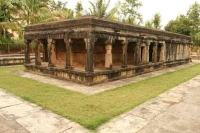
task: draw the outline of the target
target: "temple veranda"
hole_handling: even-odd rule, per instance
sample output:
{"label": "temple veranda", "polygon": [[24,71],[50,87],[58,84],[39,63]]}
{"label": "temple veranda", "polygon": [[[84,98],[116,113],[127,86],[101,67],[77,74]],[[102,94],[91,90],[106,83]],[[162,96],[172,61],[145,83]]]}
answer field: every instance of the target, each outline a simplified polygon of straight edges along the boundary
{"label": "temple veranda", "polygon": [[[83,18],[60,21],[25,26],[25,33],[24,37],[26,45],[25,62],[25,69],[26,71],[45,75],[78,83],[90,86],[96,84],[109,81],[130,77],[149,72],[190,62],[191,60],[191,44],[192,46],[191,37],[169,32],[158,30],[148,28],[134,25],[126,24],[119,22],[102,19],[91,16],[81,17]],[[30,62],[30,45],[33,40],[35,43],[35,62]],[[41,51],[43,55],[41,58]]]}

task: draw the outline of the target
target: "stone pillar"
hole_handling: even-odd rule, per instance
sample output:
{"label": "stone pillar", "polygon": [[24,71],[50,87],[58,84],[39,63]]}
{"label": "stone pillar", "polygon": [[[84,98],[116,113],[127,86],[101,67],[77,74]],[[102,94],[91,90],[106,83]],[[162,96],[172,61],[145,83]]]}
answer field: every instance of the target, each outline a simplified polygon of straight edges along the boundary
{"label": "stone pillar", "polygon": [[30,58],[30,46],[31,40],[25,40],[25,63],[27,64],[31,63]]}
{"label": "stone pillar", "polygon": [[50,48],[49,51],[49,62],[48,66],[50,67],[54,67],[56,62],[56,56],[55,47],[55,43],[56,41],[52,39],[48,39],[48,44]]}
{"label": "stone pillar", "polygon": [[71,39],[65,38],[64,41],[66,45],[66,64],[65,68],[68,69],[73,69],[72,64],[72,43]]}
{"label": "stone pillar", "polygon": [[125,68],[127,67],[127,52],[128,42],[125,38],[125,40],[123,40],[122,45],[122,66],[120,67]]}
{"label": "stone pillar", "polygon": [[87,38],[83,39],[85,40],[86,55],[85,70],[87,72],[93,72],[94,70],[94,62],[93,53],[94,47],[96,40],[95,38]]}
{"label": "stone pillar", "polygon": [[154,63],[158,62],[157,61],[157,47],[158,43],[156,41],[153,47],[152,61]]}
{"label": "stone pillar", "polygon": [[188,47],[188,56],[189,54],[188,58],[191,59],[191,45],[193,44],[189,44]]}
{"label": "stone pillar", "polygon": [[141,52],[140,47],[140,41],[136,43],[135,52],[134,60],[134,64],[137,66],[140,65],[141,60],[140,57]]}
{"label": "stone pillar", "polygon": [[149,62],[149,49],[151,42],[149,41],[147,41],[146,48],[146,62]]}
{"label": "stone pillar", "polygon": [[40,52],[41,45],[40,47],[40,41],[39,40],[35,40],[36,45],[35,46],[35,65],[41,65],[41,61]]}
{"label": "stone pillar", "polygon": [[106,51],[105,58],[105,68],[108,69],[112,69],[112,44],[106,44],[105,47]]}
{"label": "stone pillar", "polygon": [[165,62],[165,48],[166,50],[165,44],[166,46],[165,41],[163,41],[163,44],[161,49],[162,59],[161,57],[162,60],[160,61]]}
{"label": "stone pillar", "polygon": [[165,42],[164,41],[160,43],[161,47],[160,58],[160,62],[164,62],[165,52]]}
{"label": "stone pillar", "polygon": [[47,40],[43,40],[42,45],[43,43],[43,60],[44,62],[48,62],[48,47]]}

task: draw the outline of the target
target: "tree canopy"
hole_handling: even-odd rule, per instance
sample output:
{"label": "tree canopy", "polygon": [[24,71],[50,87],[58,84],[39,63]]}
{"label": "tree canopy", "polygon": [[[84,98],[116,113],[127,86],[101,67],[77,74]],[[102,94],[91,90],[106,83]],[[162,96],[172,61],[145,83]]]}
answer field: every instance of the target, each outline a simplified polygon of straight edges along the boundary
{"label": "tree canopy", "polygon": [[186,35],[190,35],[195,45],[199,45],[200,47],[200,4],[196,2],[194,4],[190,6],[188,10],[186,15],[180,15],[174,20],[169,21],[169,23],[165,26],[165,30]]}

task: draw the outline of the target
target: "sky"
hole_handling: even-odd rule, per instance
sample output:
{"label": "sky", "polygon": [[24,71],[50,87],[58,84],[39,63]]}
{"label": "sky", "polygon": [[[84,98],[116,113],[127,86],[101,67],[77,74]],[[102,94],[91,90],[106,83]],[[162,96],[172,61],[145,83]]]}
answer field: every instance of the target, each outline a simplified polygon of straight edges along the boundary
{"label": "sky", "polygon": [[[152,16],[156,13],[160,13],[161,15],[161,22],[163,28],[170,20],[175,19],[178,15],[182,14],[186,14],[188,9],[189,9],[190,5],[194,4],[196,2],[200,3],[200,0],[138,0],[138,1],[142,2],[143,6],[141,8],[140,6],[139,12],[142,14],[144,22],[148,20],[151,20]],[[77,2],[80,1],[82,2],[84,9],[86,9],[87,10],[90,6],[89,1],[95,1],[93,0],[59,0],[65,2],[67,1],[68,2],[67,7],[73,9],[74,9]],[[112,0],[111,0],[110,7],[114,6],[117,2],[118,0]],[[121,2],[125,1],[123,0],[119,0]]]}

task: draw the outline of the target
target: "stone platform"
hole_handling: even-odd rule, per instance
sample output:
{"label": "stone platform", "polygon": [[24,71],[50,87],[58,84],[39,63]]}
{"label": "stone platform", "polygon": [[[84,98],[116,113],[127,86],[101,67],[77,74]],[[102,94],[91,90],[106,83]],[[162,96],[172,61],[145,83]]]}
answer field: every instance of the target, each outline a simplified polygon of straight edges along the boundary
{"label": "stone platform", "polygon": [[[25,59],[24,54],[12,54],[14,55],[10,54],[8,55],[0,55],[0,66],[4,66],[15,65],[21,65],[25,63]],[[31,55],[30,57],[31,61],[34,61],[35,59],[35,55]]]}
{"label": "stone platform", "polygon": [[46,65],[41,65],[37,66],[33,64],[25,64],[25,71],[52,77],[77,83],[89,86],[105,82],[132,77],[142,74],[166,68],[184,64],[190,62],[190,59],[185,59],[181,60],[165,62],[151,63],[137,66],[131,66],[127,68],[120,68],[120,66],[118,70],[116,66],[116,69],[108,70],[103,69],[102,71],[97,69],[97,70],[91,73],[86,72],[84,71],[73,69],[68,69],[56,67],[49,67]]}
{"label": "stone platform", "polygon": [[198,63],[200,63],[200,61],[196,61],[194,60],[193,62],[186,64],[174,67],[167,68],[162,70],[152,72],[144,74],[134,77],[118,80],[111,82],[107,82],[100,84],[99,84],[92,86],[87,86],[79,84],[78,84],[68,81],[61,80],[50,77],[45,76],[27,72],[23,71],[18,71],[13,73],[23,77],[30,78],[37,81],[53,85],[66,89],[67,89],[78,92],[88,95],[90,95],[103,92],[104,91],[112,89],[126,85],[132,83],[137,82],[141,80],[143,80],[147,78],[157,76],[165,73],[174,71],[194,65]]}

